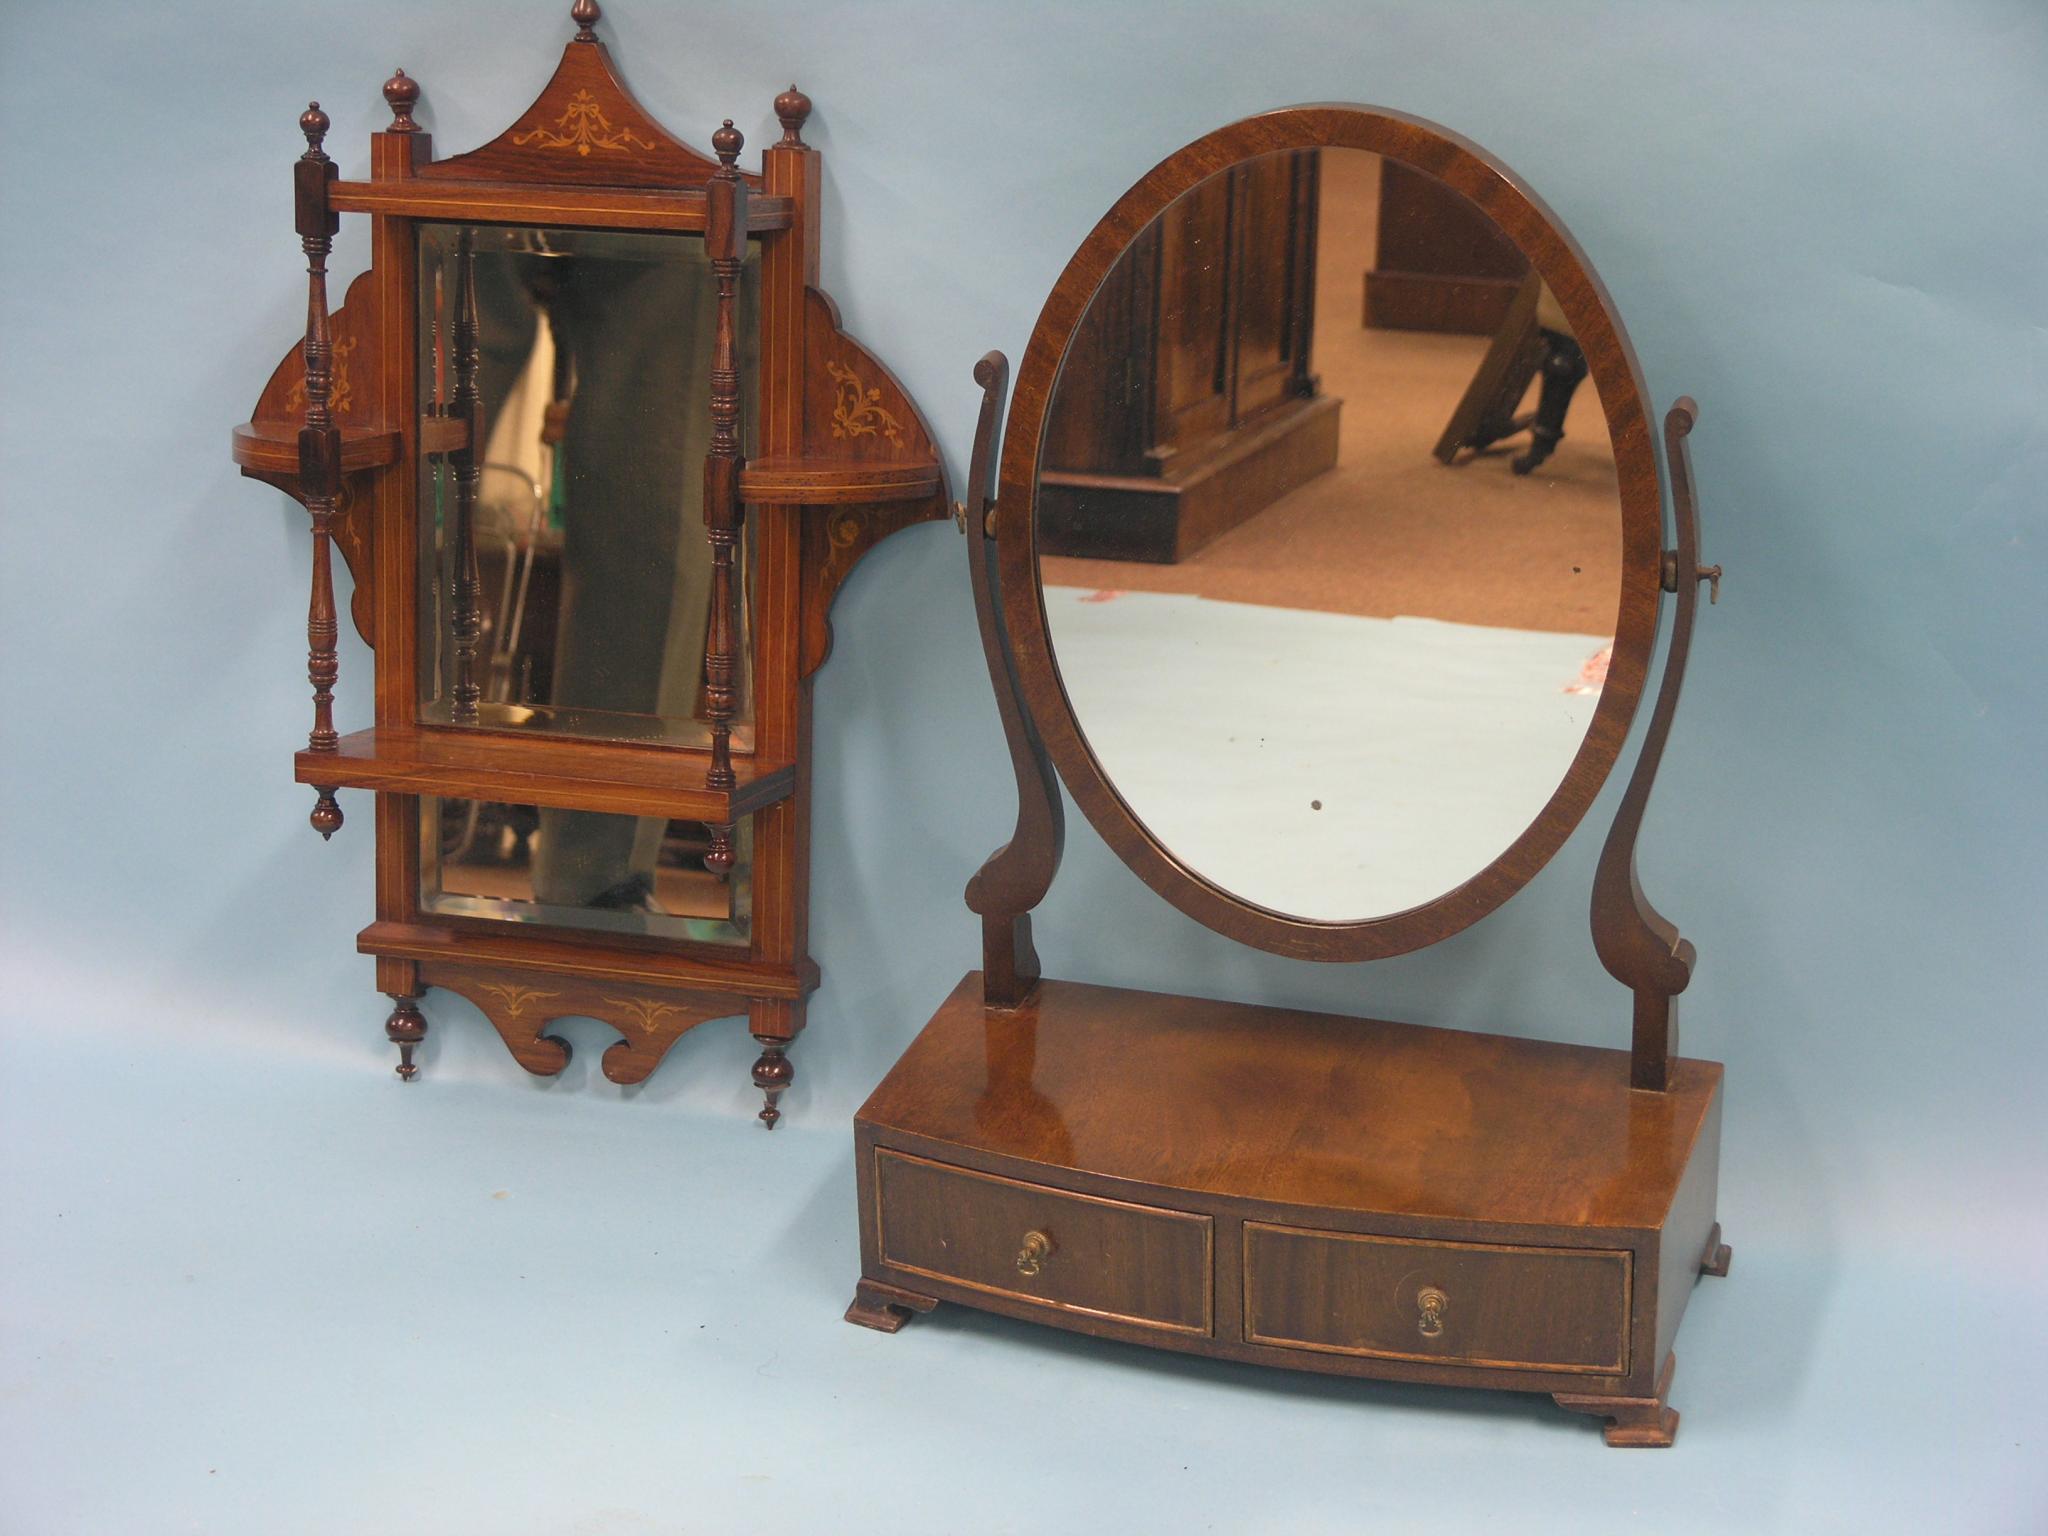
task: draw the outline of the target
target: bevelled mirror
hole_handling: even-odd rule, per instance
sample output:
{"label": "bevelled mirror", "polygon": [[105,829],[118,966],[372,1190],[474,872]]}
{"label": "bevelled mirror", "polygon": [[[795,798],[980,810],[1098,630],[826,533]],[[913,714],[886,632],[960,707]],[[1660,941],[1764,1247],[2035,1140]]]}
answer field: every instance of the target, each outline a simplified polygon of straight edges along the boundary
{"label": "bevelled mirror", "polygon": [[[1676,1004],[1696,957],[1636,880],[1635,845],[1689,655],[1701,581],[1687,439],[1697,408],[1682,398],[1665,414],[1671,541],[1646,391],[1615,307],[1558,219],[1494,158],[1437,126],[1382,109],[1323,106],[1279,111],[1224,127],[1161,161],[1098,221],[1054,286],[1023,356],[997,459],[1007,359],[988,354],[964,523],[980,631],[1018,785],[1016,830],[967,885],[984,952],[856,1117],[863,1269],[848,1320],[889,1332],[945,1301],[1129,1342],[1291,1368],[1543,1393],[1606,1421],[1612,1445],[1670,1444],[1672,1345],[1693,1276],[1728,1270],[1715,1213],[1722,1069],[1677,1055]],[[1446,1004],[1454,1029],[1083,984],[1044,976],[1030,925],[1063,850],[1062,783],[1104,841],[1161,897],[1226,937],[1306,961],[1367,961],[1432,946],[1480,920],[1532,880],[1581,822],[1616,764],[1646,686],[1663,593],[1678,599],[1655,707],[1600,858],[1592,898],[1592,950],[1635,997],[1628,1051],[1543,1042],[1510,1002],[1499,1019]]]}
{"label": "bevelled mirror", "polygon": [[[453,600],[462,556],[454,467],[445,456],[421,456],[420,720],[601,739],[710,745],[702,690],[714,563],[703,533],[703,468],[711,433],[709,399],[719,289],[702,240],[675,234],[427,223],[419,227],[419,393],[429,414],[447,414],[460,368],[453,356],[455,303],[466,275],[476,287],[476,389],[486,437],[470,530],[481,586],[474,656],[456,642],[462,614]],[[740,266],[736,325],[743,445],[750,459],[758,448],[759,240]],[[753,728],[746,676],[748,609],[742,587],[733,747],[750,750]],[[481,696],[464,705],[465,683]]]}

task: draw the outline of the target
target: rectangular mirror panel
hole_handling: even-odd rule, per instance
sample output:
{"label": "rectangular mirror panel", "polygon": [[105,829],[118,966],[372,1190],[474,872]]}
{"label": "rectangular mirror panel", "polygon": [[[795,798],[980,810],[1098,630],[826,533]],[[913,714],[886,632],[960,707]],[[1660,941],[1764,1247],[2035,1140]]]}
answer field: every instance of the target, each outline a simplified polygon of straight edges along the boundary
{"label": "rectangular mirror panel", "polygon": [[[473,511],[464,516],[457,455],[420,455],[420,718],[426,722],[706,746],[702,693],[711,563],[702,517],[702,471],[710,436],[709,391],[717,289],[701,240],[690,236],[424,223],[419,230],[419,397],[427,413],[453,412],[466,389],[478,396],[483,424]],[[744,430],[752,431],[758,338],[758,247],[741,269],[740,342]],[[751,750],[751,552],[743,539],[740,557],[738,704],[734,749]],[[475,349],[464,346],[464,315],[473,292]],[[473,713],[458,707],[465,680],[479,692]],[[466,598],[459,578],[474,559],[476,595]],[[476,635],[471,657],[460,640],[467,629]]]}
{"label": "rectangular mirror panel", "polygon": [[420,797],[421,908],[430,914],[566,927],[745,947],[749,943],[751,910],[751,824],[744,817],[734,828],[735,868],[723,881],[707,872],[700,862],[709,840],[698,823],[479,801]]}

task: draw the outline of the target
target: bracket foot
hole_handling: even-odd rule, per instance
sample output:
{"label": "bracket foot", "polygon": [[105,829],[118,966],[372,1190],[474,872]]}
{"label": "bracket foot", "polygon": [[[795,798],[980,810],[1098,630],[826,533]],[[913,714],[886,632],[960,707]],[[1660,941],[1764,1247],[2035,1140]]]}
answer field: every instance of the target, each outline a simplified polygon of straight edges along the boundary
{"label": "bracket foot", "polygon": [[1640,1398],[1554,1393],[1554,1402],[1567,1410],[1605,1418],[1604,1438],[1607,1445],[1620,1448],[1669,1448],[1674,1442],[1680,1415],[1667,1404],[1675,1363],[1675,1354],[1668,1355],[1658,1378],[1654,1397]]}
{"label": "bracket foot", "polygon": [[844,1316],[847,1322],[892,1334],[901,1330],[915,1314],[930,1313],[937,1304],[937,1299],[884,1283],[863,1278],[858,1282],[855,1297]]}

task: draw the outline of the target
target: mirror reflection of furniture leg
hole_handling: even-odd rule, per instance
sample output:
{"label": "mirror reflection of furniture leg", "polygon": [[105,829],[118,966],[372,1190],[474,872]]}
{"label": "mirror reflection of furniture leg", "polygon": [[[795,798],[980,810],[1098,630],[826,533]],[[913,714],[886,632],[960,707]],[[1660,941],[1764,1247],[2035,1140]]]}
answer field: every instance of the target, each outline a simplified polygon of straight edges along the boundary
{"label": "mirror reflection of furniture leg", "polygon": [[[1461,451],[1482,452],[1497,442],[1526,430],[1530,435],[1529,447],[1510,465],[1516,475],[1527,475],[1551,457],[1564,435],[1565,420],[1573,395],[1588,373],[1587,362],[1554,295],[1533,271],[1520,287],[1504,321],[1433,450],[1439,461],[1451,465]],[[1519,412],[1531,379],[1540,379],[1538,402],[1533,413]]]}

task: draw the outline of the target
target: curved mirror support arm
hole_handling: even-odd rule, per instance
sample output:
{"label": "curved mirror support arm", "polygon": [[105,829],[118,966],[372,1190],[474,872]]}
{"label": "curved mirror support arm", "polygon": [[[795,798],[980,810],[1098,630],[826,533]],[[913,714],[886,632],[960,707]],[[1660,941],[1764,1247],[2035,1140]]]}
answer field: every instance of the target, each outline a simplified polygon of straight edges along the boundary
{"label": "curved mirror support arm", "polygon": [[1635,853],[1638,836],[1681,691],[1696,615],[1698,582],[1713,582],[1716,598],[1721,567],[1700,567],[1695,487],[1686,440],[1697,419],[1698,407],[1690,397],[1681,397],[1665,415],[1664,436],[1673,494],[1676,547],[1663,556],[1663,587],[1677,596],[1676,614],[1662,681],[1642,750],[1596,869],[1590,921],[1596,950],[1606,970],[1635,993],[1631,1065],[1632,1087],[1666,1091],[1678,1049],[1676,996],[1689,985],[1696,949],[1647,899],[1638,880]]}
{"label": "curved mirror support arm", "polygon": [[1064,813],[1052,766],[1023,701],[996,585],[994,522],[996,507],[988,492],[995,466],[999,423],[1009,375],[1008,359],[999,351],[990,351],[975,365],[974,376],[984,392],[972,450],[964,523],[979,630],[1017,784],[1018,816],[1012,839],[988,858],[966,887],[966,905],[983,919],[984,995],[988,1007],[1015,1008],[1028,996],[1041,974],[1032,939],[1029,913],[1044,897],[1058,869],[1063,847]]}

